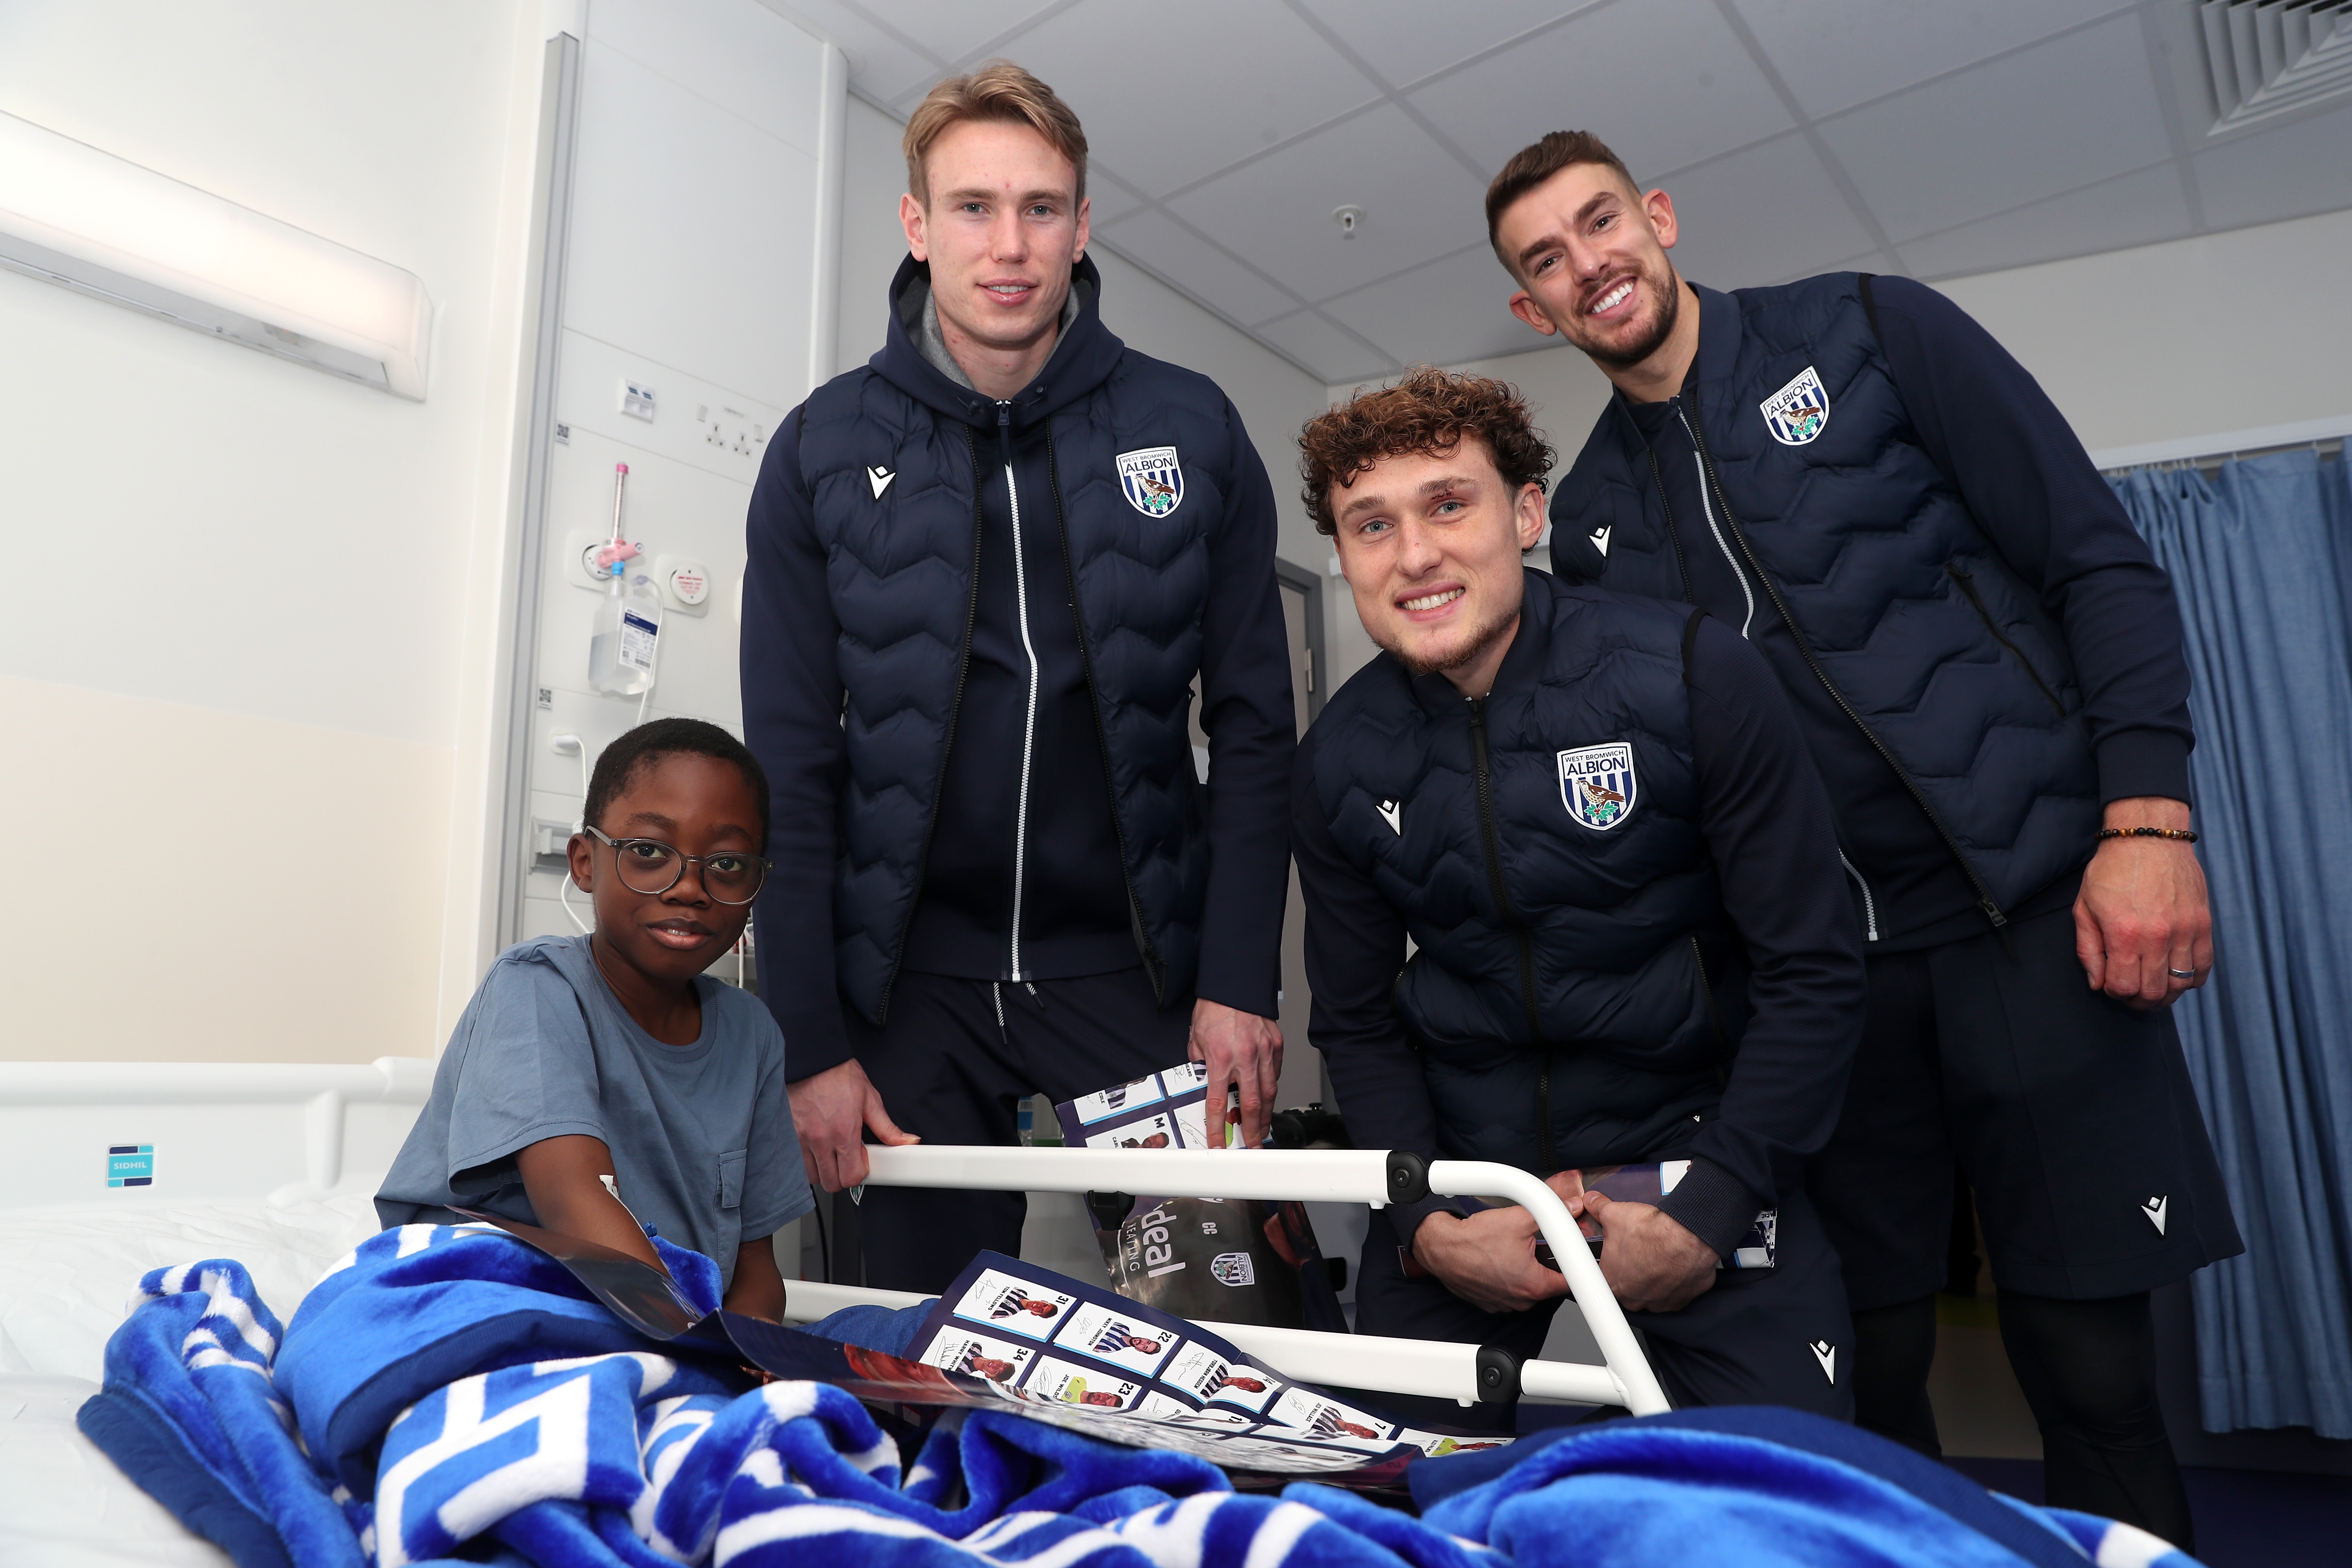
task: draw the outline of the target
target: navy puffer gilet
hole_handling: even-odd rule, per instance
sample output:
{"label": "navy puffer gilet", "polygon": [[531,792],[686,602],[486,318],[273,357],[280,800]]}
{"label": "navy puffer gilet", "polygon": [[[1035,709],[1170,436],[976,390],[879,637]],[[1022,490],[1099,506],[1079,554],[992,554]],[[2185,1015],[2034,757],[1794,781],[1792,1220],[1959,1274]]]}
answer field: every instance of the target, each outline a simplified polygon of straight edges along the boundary
{"label": "navy puffer gilet", "polygon": [[[1810,664],[1798,679],[1822,680],[1899,772],[1995,917],[2076,867],[2101,818],[2097,773],[2074,668],[2053,615],[2005,563],[1923,447],[1905,408],[1868,316],[1861,275],[1842,272],[1780,287],[1734,291],[1742,330],[1729,363],[1699,363],[1685,395],[1714,479],[1708,496],[1746,572],[1762,574],[1771,601],[1758,615],[1784,615]],[[1569,579],[1675,601],[1689,596],[1644,438],[1614,396],[1551,501],[1554,569]],[[1811,439],[1790,444],[1777,435],[1761,406],[1811,371],[1826,398],[1826,418]],[[1705,538],[1706,520],[1679,519],[1684,539]]]}
{"label": "navy puffer gilet", "polygon": [[[826,555],[830,594],[839,619],[847,775],[841,792],[840,855],[834,895],[837,974],[843,995],[871,1019],[882,1017],[919,890],[955,720],[973,615],[981,469],[999,463],[995,428],[943,415],[868,367],[836,378],[809,397],[799,435],[799,458]],[[1053,445],[1053,494],[1022,496],[1024,508],[1051,511],[1066,545],[1066,567],[1095,700],[1138,949],[1161,997],[1187,994],[1194,984],[1209,858],[1203,788],[1196,773],[1186,724],[1210,587],[1208,532],[1225,510],[1237,458],[1223,395],[1206,378],[1128,351],[1092,394],[1044,414]],[[1148,516],[1119,491],[1117,454],[1172,444],[1183,458],[1183,500],[1168,516]],[[1016,404],[1006,416],[1024,426],[1036,411]],[[878,498],[868,475],[896,475]]]}
{"label": "navy puffer gilet", "polygon": [[[1396,983],[1397,1009],[1423,1061],[1444,1156],[1506,1162],[1538,1172],[1662,1157],[1686,1142],[1718,1099],[1723,1071],[1744,1017],[1745,968],[1737,958],[1704,836],[1685,676],[1685,639],[1696,613],[1528,572],[1521,624],[1490,695],[1467,702],[1441,674],[1416,678],[1385,653],[1349,680],[1318,718],[1316,788],[1339,847],[1401,912],[1417,950]],[[1604,830],[1580,822],[1563,788],[1559,754],[1621,742],[1632,748],[1631,809]]]}

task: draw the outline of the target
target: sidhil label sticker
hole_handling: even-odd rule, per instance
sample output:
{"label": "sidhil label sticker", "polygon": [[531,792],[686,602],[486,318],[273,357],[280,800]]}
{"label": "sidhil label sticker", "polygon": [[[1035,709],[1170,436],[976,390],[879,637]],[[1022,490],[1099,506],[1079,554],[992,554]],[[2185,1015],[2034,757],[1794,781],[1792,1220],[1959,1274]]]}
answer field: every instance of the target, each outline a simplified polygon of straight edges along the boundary
{"label": "sidhil label sticker", "polygon": [[1054,1342],[1057,1348],[1076,1352],[1146,1377],[1155,1374],[1182,1337],[1173,1330],[1151,1326],[1136,1315],[1119,1312],[1105,1306],[1083,1302],[1071,1311]]}
{"label": "sidhil label sticker", "polygon": [[1077,1098],[1072,1104],[1082,1124],[1091,1125],[1117,1116],[1126,1115],[1160,1101],[1163,1097],[1152,1074],[1140,1079]]}
{"label": "sidhil label sticker", "polygon": [[154,1173],[154,1146],[147,1144],[109,1146],[106,1185],[110,1189],[152,1186]]}
{"label": "sidhil label sticker", "polygon": [[1013,1344],[952,1326],[940,1331],[918,1359],[925,1363],[951,1372],[966,1373],[998,1384],[1013,1384],[1039,1353],[1034,1347]]}
{"label": "sidhil label sticker", "polygon": [[1050,1356],[1042,1357],[1022,1390],[1033,1399],[1089,1406],[1109,1410],[1126,1410],[1138,1403],[1144,1390],[1139,1382],[1121,1378],[1100,1368],[1085,1367]]}
{"label": "sidhil label sticker", "polygon": [[1041,1341],[1050,1340],[1076,1299],[1070,1295],[1016,1279],[993,1268],[982,1271],[952,1309],[958,1317],[990,1325],[1001,1331]]}
{"label": "sidhil label sticker", "polygon": [[1167,1112],[1159,1112],[1088,1136],[1086,1146],[1092,1148],[1140,1149],[1162,1149],[1174,1146],[1176,1132]]}
{"label": "sidhil label sticker", "polygon": [[1172,1361],[1161,1379],[1206,1401],[1214,1401],[1255,1412],[1261,1411],[1283,1384],[1255,1367],[1233,1363],[1200,1344],[1187,1344]]}

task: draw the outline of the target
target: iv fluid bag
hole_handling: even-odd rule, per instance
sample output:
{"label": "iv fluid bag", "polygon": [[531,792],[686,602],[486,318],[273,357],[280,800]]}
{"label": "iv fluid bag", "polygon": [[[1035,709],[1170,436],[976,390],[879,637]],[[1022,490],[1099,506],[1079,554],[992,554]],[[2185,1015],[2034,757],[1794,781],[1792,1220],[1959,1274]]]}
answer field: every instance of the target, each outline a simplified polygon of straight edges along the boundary
{"label": "iv fluid bag", "polygon": [[641,572],[611,580],[605,599],[599,605],[591,645],[589,679],[592,689],[605,695],[639,696],[653,684],[662,607],[658,591],[648,575]]}

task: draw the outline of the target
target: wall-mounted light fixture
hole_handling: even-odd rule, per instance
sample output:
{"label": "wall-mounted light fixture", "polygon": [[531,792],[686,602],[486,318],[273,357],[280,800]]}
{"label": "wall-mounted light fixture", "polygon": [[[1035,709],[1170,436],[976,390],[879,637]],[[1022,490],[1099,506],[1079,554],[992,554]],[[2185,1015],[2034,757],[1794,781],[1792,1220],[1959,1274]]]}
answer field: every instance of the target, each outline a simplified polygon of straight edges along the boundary
{"label": "wall-mounted light fixture", "polygon": [[409,272],[13,116],[0,113],[0,266],[151,313],[215,336],[419,400],[424,398],[432,304],[420,279]]}

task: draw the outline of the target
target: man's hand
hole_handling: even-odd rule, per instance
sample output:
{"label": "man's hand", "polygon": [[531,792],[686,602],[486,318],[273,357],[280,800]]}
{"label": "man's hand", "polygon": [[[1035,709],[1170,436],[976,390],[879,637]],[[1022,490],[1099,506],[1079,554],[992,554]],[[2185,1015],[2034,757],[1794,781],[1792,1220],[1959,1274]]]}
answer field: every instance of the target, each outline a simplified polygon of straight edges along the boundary
{"label": "man's hand", "polygon": [[[2078,954],[2091,987],[2138,1009],[2159,1008],[2205,982],[2212,963],[2211,922],[2205,876],[2189,843],[2150,837],[2103,840],[2086,868],[2074,908]],[[2190,820],[2187,804],[2163,797],[2136,797],[2111,802],[2105,809],[2105,826],[2187,828]]]}
{"label": "man's hand", "polygon": [[[1282,1065],[1283,1039],[1276,1021],[1203,998],[1196,1001],[1188,1047],[1190,1059],[1203,1063],[1209,1075],[1207,1106],[1213,1117],[1223,1115],[1227,1085],[1238,1086],[1242,1136],[1246,1146],[1262,1147],[1269,1125]],[[1213,1146],[1223,1146],[1222,1139],[1213,1137]]]}
{"label": "man's hand", "polygon": [[827,1192],[839,1191],[864,1184],[869,1170],[861,1133],[870,1128],[882,1143],[894,1146],[919,1142],[920,1139],[898,1128],[888,1116],[882,1100],[855,1058],[787,1086],[793,1116],[809,1182]]}
{"label": "man's hand", "polygon": [[1444,1211],[1433,1212],[1422,1222],[1412,1242],[1412,1256],[1453,1293],[1485,1312],[1517,1312],[1569,1292],[1563,1274],[1537,1261],[1534,1247],[1541,1235],[1530,1212],[1515,1206],[1486,1209],[1465,1218]]}
{"label": "man's hand", "polygon": [[1713,1286],[1720,1258],[1709,1247],[1670,1215],[1652,1205],[1613,1200],[1596,1191],[1583,1194],[1582,1214],[1601,1226],[1605,1239],[1600,1259],[1603,1276],[1622,1305],[1628,1310],[1665,1312],[1680,1310]]}

